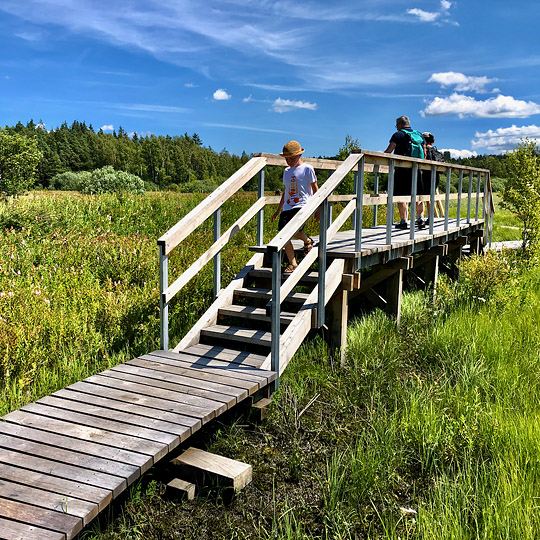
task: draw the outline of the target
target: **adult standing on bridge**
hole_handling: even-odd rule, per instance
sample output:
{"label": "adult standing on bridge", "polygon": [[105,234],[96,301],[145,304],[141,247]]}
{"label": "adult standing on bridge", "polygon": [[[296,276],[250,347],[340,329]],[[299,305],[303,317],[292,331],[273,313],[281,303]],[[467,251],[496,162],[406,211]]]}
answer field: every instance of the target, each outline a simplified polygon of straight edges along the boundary
{"label": "adult standing on bridge", "polygon": [[[424,158],[426,154],[426,146],[421,134],[410,127],[410,119],[406,116],[400,116],[396,121],[396,127],[397,131],[392,135],[385,153],[393,153],[397,155],[412,157]],[[396,167],[394,175],[394,188],[393,192],[394,196],[410,196],[412,184],[412,169]],[[400,217],[400,222],[395,225],[398,229],[408,229],[408,205],[404,202],[398,202],[397,204]],[[417,211],[419,210],[419,206],[417,202]]]}
{"label": "adult standing on bridge", "polygon": [[[293,140],[286,143],[281,154],[285,159],[288,165],[283,174],[284,190],[278,207],[270,220],[274,221],[279,214],[278,230],[282,230],[294,217],[307,202],[308,198],[318,191],[317,179],[313,168],[310,164],[303,163],[301,158],[304,151],[299,142]],[[292,244],[290,240],[284,247],[289,263],[284,272],[291,273],[296,268],[297,264]],[[312,249],[313,240],[305,234],[302,228],[295,234],[295,238],[301,239],[304,243],[304,253],[306,254]],[[315,216],[318,218],[318,211]]]}

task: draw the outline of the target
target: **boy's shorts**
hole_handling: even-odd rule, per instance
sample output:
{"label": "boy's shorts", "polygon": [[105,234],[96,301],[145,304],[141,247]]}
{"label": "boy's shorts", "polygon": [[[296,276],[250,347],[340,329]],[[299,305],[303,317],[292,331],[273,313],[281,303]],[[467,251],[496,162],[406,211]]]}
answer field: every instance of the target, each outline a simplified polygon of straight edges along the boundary
{"label": "boy's shorts", "polygon": [[[303,207],[298,207],[288,210],[282,211],[279,218],[278,227],[278,231],[281,231],[295,216],[301,209]],[[301,225],[303,226],[298,230],[303,230],[305,225]]]}

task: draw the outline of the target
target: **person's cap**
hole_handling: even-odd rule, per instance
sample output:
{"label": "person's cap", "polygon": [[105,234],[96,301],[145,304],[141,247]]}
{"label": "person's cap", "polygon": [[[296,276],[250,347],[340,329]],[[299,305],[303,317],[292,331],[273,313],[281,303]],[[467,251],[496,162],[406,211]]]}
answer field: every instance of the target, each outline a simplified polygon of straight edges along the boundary
{"label": "person's cap", "polygon": [[294,140],[291,140],[284,145],[282,153],[279,154],[285,158],[292,157],[303,154],[305,150],[301,146],[299,142]]}
{"label": "person's cap", "polygon": [[425,132],[421,134],[424,139],[429,139],[434,138],[433,134],[429,132]]}

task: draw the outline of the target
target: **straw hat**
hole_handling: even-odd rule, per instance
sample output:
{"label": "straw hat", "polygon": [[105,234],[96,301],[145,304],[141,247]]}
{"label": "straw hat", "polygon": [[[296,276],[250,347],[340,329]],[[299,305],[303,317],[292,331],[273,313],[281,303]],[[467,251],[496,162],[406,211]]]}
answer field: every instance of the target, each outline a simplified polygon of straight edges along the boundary
{"label": "straw hat", "polygon": [[303,154],[305,150],[301,147],[300,143],[294,140],[291,140],[284,145],[282,153],[280,155],[286,158],[295,156]]}

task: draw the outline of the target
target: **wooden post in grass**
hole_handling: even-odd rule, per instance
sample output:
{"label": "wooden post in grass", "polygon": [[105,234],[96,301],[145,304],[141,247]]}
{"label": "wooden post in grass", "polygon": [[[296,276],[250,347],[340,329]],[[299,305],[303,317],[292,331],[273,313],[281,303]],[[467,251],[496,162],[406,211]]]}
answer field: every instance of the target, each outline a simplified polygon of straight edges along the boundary
{"label": "wooden post in grass", "polygon": [[401,305],[402,295],[403,279],[404,269],[397,269],[387,280],[386,296],[387,304],[387,313],[395,317],[398,324],[399,324],[401,315]]}

